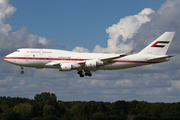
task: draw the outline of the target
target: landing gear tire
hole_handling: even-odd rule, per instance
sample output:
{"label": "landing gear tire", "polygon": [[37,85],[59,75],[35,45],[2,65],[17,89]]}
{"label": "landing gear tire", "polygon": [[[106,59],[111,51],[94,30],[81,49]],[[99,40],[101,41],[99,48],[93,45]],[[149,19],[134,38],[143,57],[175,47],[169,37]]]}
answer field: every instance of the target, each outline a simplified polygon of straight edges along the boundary
{"label": "landing gear tire", "polygon": [[21,67],[21,71],[22,69],[21,74],[24,74],[23,67]]}
{"label": "landing gear tire", "polygon": [[84,77],[84,75],[82,74],[79,75],[80,77]]}
{"label": "landing gear tire", "polygon": [[82,74],[82,71],[79,71],[76,73],[81,74]]}
{"label": "landing gear tire", "polygon": [[80,71],[76,72],[78,73],[80,77],[84,77],[83,72],[84,71]]}
{"label": "landing gear tire", "polygon": [[85,71],[85,76],[87,76],[91,77],[92,75],[90,71]]}
{"label": "landing gear tire", "polygon": [[[85,70],[84,73],[85,71],[85,76],[87,76],[91,77],[92,75],[90,71],[89,70]],[[81,69],[81,71],[76,72],[78,73],[80,77],[84,77],[83,71]]]}

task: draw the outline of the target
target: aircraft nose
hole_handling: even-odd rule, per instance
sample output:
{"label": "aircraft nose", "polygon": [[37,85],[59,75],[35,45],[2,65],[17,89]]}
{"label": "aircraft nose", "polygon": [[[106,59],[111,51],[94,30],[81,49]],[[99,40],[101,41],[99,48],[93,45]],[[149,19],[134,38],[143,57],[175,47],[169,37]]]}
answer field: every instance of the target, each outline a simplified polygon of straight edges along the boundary
{"label": "aircraft nose", "polygon": [[5,61],[10,62],[8,60],[8,56],[5,56],[4,59]]}
{"label": "aircraft nose", "polygon": [[13,63],[13,59],[10,59],[12,58],[8,55],[4,57],[4,60],[10,63]]}

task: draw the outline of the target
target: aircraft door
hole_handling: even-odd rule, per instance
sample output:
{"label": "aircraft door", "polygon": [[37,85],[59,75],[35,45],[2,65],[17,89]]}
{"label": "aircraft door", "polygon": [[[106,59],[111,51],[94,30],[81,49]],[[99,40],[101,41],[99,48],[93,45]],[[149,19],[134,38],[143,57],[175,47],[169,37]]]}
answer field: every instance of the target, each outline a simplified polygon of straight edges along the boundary
{"label": "aircraft door", "polygon": [[51,62],[52,61],[52,57],[50,55],[48,58],[48,62]]}
{"label": "aircraft door", "polygon": [[43,49],[40,49],[39,52],[40,55],[43,55]]}
{"label": "aircraft door", "polygon": [[140,61],[141,60],[137,59],[136,62],[136,63],[139,67],[140,64]]}
{"label": "aircraft door", "polygon": [[29,60],[29,56],[27,54],[25,57],[25,61],[28,61]]}

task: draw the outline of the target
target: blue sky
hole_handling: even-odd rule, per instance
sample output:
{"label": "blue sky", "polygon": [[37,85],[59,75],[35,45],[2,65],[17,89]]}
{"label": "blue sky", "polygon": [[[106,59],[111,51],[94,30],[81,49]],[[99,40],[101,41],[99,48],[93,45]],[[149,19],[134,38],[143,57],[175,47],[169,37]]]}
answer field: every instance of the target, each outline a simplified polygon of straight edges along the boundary
{"label": "blue sky", "polygon": [[[47,0],[28,0],[30,1],[0,0],[0,44],[0,95],[2,96],[21,97],[32,98],[37,94],[44,92],[56,93],[58,100],[69,101],[77,100],[84,101],[88,101],[92,100],[99,101],[106,101],[113,102],[119,100],[123,100],[130,101],[135,100],[153,102],[179,102],[180,98],[180,61],[179,63],[180,55],[179,41],[180,35],[180,0],[55,0],[51,1]],[[10,64],[3,60],[4,56],[14,51],[19,48],[53,48],[62,49],[79,52],[87,52],[116,53],[127,52],[134,49],[138,52],[166,31],[171,31],[176,32],[167,54],[175,54],[176,56],[169,61],[164,63],[128,69],[111,71],[101,71],[93,72],[93,76],[81,78],[77,75],[77,71],[65,72],[60,72],[56,69],[46,69],[24,68],[25,73],[22,76],[20,67]]]}
{"label": "blue sky", "polygon": [[66,46],[66,50],[71,50],[77,46],[81,46],[87,48],[92,51],[96,45],[100,45],[103,47],[107,47],[108,35],[105,30],[106,29],[113,24],[118,23],[120,19],[130,15],[138,14],[142,9],[146,8],[150,8],[156,11],[158,10],[160,6],[166,0],[140,0],[136,1],[132,0],[112,0],[114,1],[106,0],[59,0],[61,1],[55,0],[50,2],[49,0],[39,0],[21,1],[21,2],[13,0],[9,2],[16,8],[17,8],[17,12],[12,16],[15,20],[8,20],[7,23],[11,24],[13,28],[12,31],[15,31],[22,27],[23,25],[27,27],[30,33],[47,38],[53,38],[57,39],[60,46]]}

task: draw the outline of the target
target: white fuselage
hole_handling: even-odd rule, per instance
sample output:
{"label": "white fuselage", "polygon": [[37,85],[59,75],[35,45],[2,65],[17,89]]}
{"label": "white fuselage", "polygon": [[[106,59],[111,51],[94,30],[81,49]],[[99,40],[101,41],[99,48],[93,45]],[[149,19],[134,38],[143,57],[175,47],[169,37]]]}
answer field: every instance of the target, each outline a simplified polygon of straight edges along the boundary
{"label": "white fuselage", "polygon": [[[70,63],[84,61],[96,59],[106,57],[119,55],[117,54],[112,54],[92,53],[80,53],[68,51],[51,49],[30,49],[27,48],[23,49],[19,49],[3,58],[10,63],[23,67],[45,68],[55,68],[59,69],[59,67],[57,66],[46,66],[47,63],[54,61],[59,61],[63,63]],[[131,54],[133,55],[129,55],[122,58],[112,60],[112,61],[116,62],[112,64],[99,67],[98,70],[113,70],[122,69],[139,66],[157,63],[164,62],[168,60],[169,59],[164,59],[160,61],[147,61],[146,59],[154,56],[147,55]]]}

